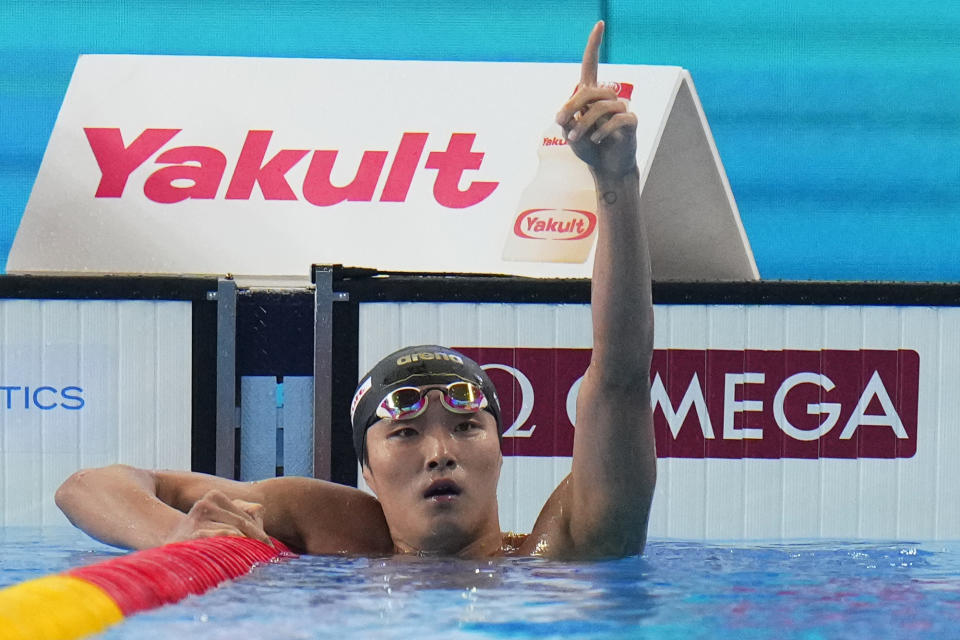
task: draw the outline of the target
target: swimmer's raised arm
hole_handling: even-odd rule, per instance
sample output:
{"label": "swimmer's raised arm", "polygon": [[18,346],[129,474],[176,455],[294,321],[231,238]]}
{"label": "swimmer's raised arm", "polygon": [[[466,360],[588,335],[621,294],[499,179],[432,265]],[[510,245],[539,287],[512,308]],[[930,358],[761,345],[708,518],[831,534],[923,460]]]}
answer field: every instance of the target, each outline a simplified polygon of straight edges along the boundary
{"label": "swimmer's raised arm", "polygon": [[656,460],[650,400],[649,374],[653,347],[653,316],[650,260],[639,201],[639,175],[636,159],[636,116],[628,111],[612,89],[597,85],[599,48],[605,26],[600,21],[592,31],[583,56],[580,87],[556,116],[574,152],[590,166],[597,187],[599,228],[592,280],[591,301],[593,328],[593,349],[590,364],[581,384],[576,407],[576,429],[571,473],[546,504],[531,536],[550,555],[573,557],[623,556],[640,553],[645,545],[647,524],[656,478]]}
{"label": "swimmer's raised arm", "polygon": [[113,465],[105,468],[82,470],[72,475],[56,492],[56,503],[72,523],[96,539],[115,546],[134,549],[148,548],[175,541],[218,535],[236,535],[267,541],[268,534],[297,550],[315,554],[342,553],[388,553],[392,548],[379,503],[369,495],[352,488],[308,478],[287,477],[247,483],[192,472],[143,470],[123,465]]}

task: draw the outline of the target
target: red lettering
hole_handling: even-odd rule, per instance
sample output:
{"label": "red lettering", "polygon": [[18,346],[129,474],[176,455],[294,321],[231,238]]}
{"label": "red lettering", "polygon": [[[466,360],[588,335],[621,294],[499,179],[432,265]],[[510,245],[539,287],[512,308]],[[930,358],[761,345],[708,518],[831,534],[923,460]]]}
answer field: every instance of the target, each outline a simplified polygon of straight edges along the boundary
{"label": "red lettering", "polygon": [[146,129],[128,146],[124,145],[119,128],[83,128],[102,175],[95,196],[103,198],[120,198],[130,174],[177,134],[182,129]]}
{"label": "red lettering", "polygon": [[434,196],[438,203],[449,208],[465,208],[474,205],[487,198],[498,186],[499,182],[472,182],[466,190],[461,191],[459,187],[460,180],[464,170],[478,170],[485,154],[471,151],[476,134],[453,133],[445,152],[430,152],[425,167],[438,170],[433,190]]}
{"label": "red lettering", "polygon": [[[176,165],[155,170],[144,182],[144,192],[148,199],[160,203],[174,203],[189,199],[214,199],[226,172],[226,158],[220,150],[206,146],[185,146],[167,150],[158,157],[156,163]],[[256,184],[265,200],[298,200],[287,178],[287,173],[311,151],[302,149],[282,149],[266,160],[273,130],[248,130],[224,196],[227,200],[249,200]],[[119,128],[84,128],[102,175],[95,197],[121,197],[130,175],[182,129],[145,129],[128,147],[123,143]],[[430,152],[424,167],[437,170],[432,191],[435,199],[443,207],[459,209],[475,205],[489,197],[500,184],[495,181],[472,181],[461,190],[464,172],[480,169],[485,153],[472,150],[476,133],[453,133],[445,150]],[[385,151],[364,151],[355,175],[347,185],[335,186],[330,178],[340,150],[314,150],[302,184],[304,199],[317,206],[330,206],[345,201],[372,201],[389,153]],[[406,200],[429,136],[428,132],[403,132],[379,199],[383,202],[402,202]]]}
{"label": "red lettering", "polygon": [[[157,158],[156,163],[180,163],[172,166],[159,169],[148,177],[144,185],[144,192],[147,198],[157,203],[175,203],[189,198],[198,199],[214,199],[226,168],[226,159],[223,153],[211,147],[195,146],[187,146],[168,150]],[[173,184],[179,180],[190,180],[193,184],[185,187]],[[183,164],[192,161],[199,164]]]}
{"label": "red lettering", "polygon": [[406,198],[421,156],[428,137],[428,133],[417,133],[405,132],[402,137],[380,198],[381,202],[403,202]]}
{"label": "red lettering", "polygon": [[307,154],[308,150],[281,150],[268,163],[262,164],[273,132],[268,130],[263,131],[251,130],[247,135],[234,172],[227,190],[226,199],[249,199],[255,182],[259,185],[265,200],[297,200],[296,196],[285,179],[285,174]]}
{"label": "red lettering", "polygon": [[371,201],[388,153],[384,151],[364,151],[356,176],[348,185],[337,187],[331,184],[330,176],[338,151],[319,150],[314,153],[303,184],[303,193],[306,200],[317,206],[329,206],[344,201]]}

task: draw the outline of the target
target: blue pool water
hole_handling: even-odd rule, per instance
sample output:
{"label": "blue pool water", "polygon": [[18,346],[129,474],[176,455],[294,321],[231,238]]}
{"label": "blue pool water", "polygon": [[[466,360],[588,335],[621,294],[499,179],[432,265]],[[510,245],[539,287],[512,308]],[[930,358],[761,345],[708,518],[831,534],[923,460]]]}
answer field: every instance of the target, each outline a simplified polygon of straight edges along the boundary
{"label": "blue pool water", "polygon": [[[652,540],[644,557],[593,563],[565,563],[532,559],[468,561],[446,559],[305,557],[255,569],[252,574],[207,593],[158,610],[137,615],[99,636],[109,640],[202,638],[206,640],[245,638],[295,639],[404,638],[437,634],[447,638],[735,638],[739,639],[912,638],[958,638],[960,626],[960,543],[881,543],[707,544]],[[0,531],[0,586],[114,556],[119,553],[70,530],[6,530]]]}

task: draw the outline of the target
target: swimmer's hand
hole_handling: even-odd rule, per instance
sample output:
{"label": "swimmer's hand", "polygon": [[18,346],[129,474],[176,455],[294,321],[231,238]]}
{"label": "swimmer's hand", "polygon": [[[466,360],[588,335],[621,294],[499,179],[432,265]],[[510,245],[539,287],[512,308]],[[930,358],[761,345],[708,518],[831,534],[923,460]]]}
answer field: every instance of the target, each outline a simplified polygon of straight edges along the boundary
{"label": "swimmer's hand", "polygon": [[591,32],[583,54],[580,81],[576,92],[557,114],[557,122],[563,129],[569,145],[580,159],[587,163],[597,177],[619,178],[636,169],[636,139],[637,117],[628,110],[626,103],[617,99],[617,94],[612,88],[599,86],[597,78],[600,46],[604,31],[604,23],[600,20]]}
{"label": "swimmer's hand", "polygon": [[238,499],[232,500],[219,490],[210,490],[192,506],[189,512],[166,537],[163,543],[168,543],[200,538],[219,536],[235,536],[252,538],[273,546],[271,540],[264,531],[263,518],[264,509],[263,505]]}

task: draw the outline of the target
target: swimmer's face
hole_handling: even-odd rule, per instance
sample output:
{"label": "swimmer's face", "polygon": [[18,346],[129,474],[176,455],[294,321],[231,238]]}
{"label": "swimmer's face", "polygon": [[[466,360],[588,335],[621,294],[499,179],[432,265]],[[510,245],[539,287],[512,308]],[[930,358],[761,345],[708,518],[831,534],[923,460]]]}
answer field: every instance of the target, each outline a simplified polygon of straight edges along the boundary
{"label": "swimmer's face", "polygon": [[485,536],[500,536],[496,492],[502,460],[496,422],[488,411],[471,414],[459,414],[446,410],[440,401],[441,390],[428,391],[428,406],[423,414],[411,420],[396,421],[384,419],[372,425],[366,433],[367,461],[363,468],[363,478],[378,497],[395,543],[400,550],[458,553]]}

